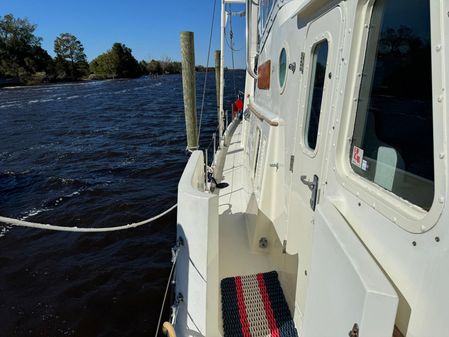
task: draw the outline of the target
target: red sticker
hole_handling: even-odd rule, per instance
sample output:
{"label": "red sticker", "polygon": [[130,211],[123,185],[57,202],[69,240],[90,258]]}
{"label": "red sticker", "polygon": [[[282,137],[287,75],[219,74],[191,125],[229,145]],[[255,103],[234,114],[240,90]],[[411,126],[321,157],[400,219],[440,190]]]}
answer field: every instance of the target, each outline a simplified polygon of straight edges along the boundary
{"label": "red sticker", "polygon": [[352,164],[360,168],[362,167],[363,159],[363,155],[364,151],[358,147],[356,146],[353,147],[352,158]]}

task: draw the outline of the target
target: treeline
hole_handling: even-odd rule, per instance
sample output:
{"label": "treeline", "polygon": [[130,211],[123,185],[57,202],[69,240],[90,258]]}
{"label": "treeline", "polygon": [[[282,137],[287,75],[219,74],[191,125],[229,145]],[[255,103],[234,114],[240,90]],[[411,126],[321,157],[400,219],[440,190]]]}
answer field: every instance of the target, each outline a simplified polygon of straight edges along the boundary
{"label": "treeline", "polygon": [[[74,81],[86,79],[101,79],[134,78],[149,74],[154,75],[181,73],[181,63],[169,59],[145,61],[138,62],[132,54],[132,50],[122,43],[114,43],[111,49],[100,55],[89,63],[85,54],[83,45],[77,37],[68,33],[62,33],[54,40],[54,51],[56,55],[53,59],[41,45],[43,39],[34,35],[37,26],[26,19],[16,18],[10,13],[0,18],[0,85],[12,83],[31,84],[65,81]],[[197,71],[205,71],[204,67],[198,66]]]}

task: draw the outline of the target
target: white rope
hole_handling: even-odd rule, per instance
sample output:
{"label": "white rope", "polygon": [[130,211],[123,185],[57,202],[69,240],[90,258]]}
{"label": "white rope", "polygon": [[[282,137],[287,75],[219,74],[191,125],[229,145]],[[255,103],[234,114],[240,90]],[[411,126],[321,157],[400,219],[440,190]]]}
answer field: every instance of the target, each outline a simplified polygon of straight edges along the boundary
{"label": "white rope", "polygon": [[162,217],[170,212],[177,207],[177,203],[165,211],[149,219],[138,222],[125,225],[112,227],[94,228],[80,228],[75,226],[73,227],[58,226],[47,224],[35,223],[16,219],[4,217],[0,216],[0,223],[16,226],[33,228],[51,230],[55,231],[72,232],[109,232],[122,230],[129,229],[141,226],[152,222]]}

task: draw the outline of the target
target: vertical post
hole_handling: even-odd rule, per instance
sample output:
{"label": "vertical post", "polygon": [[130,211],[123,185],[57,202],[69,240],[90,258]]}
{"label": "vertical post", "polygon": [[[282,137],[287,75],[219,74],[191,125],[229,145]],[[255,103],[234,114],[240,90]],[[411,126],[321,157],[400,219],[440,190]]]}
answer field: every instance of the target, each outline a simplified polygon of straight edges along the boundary
{"label": "vertical post", "polygon": [[224,129],[224,123],[223,119],[224,115],[223,101],[224,95],[224,53],[225,35],[225,31],[227,15],[225,9],[225,4],[223,0],[221,2],[221,39],[220,43],[221,47],[220,46],[221,51],[220,60],[220,102],[219,106],[220,110],[219,131],[219,143],[221,148],[221,141],[223,137]]}
{"label": "vertical post", "polygon": [[220,84],[221,76],[220,68],[221,56],[221,51],[216,49],[215,54],[215,70],[216,88],[217,108],[218,117],[217,119],[218,125],[220,122],[220,92],[221,88]]}
{"label": "vertical post", "polygon": [[193,32],[181,32],[180,37],[182,61],[182,77],[183,87],[184,107],[187,138],[187,150],[191,152],[198,149],[198,137],[196,113],[196,91],[195,68],[194,41],[194,36]]}

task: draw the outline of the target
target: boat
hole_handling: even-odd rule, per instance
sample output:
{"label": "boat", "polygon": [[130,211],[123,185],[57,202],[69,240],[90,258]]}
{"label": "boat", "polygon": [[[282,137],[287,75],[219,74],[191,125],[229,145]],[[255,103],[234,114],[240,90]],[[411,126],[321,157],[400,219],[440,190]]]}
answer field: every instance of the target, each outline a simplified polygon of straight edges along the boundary
{"label": "boat", "polygon": [[[449,250],[447,194],[447,128],[449,25],[449,2],[442,0],[221,0],[221,38],[223,42],[229,4],[245,7],[247,63],[243,113],[234,119],[220,135],[218,148],[210,165],[202,150],[192,151],[178,187],[176,287],[171,319],[166,324],[166,333],[179,336],[299,336],[303,337],[368,336],[377,337],[406,336],[410,337],[449,336],[448,304],[449,300]],[[219,124],[223,125],[223,103]]]}

